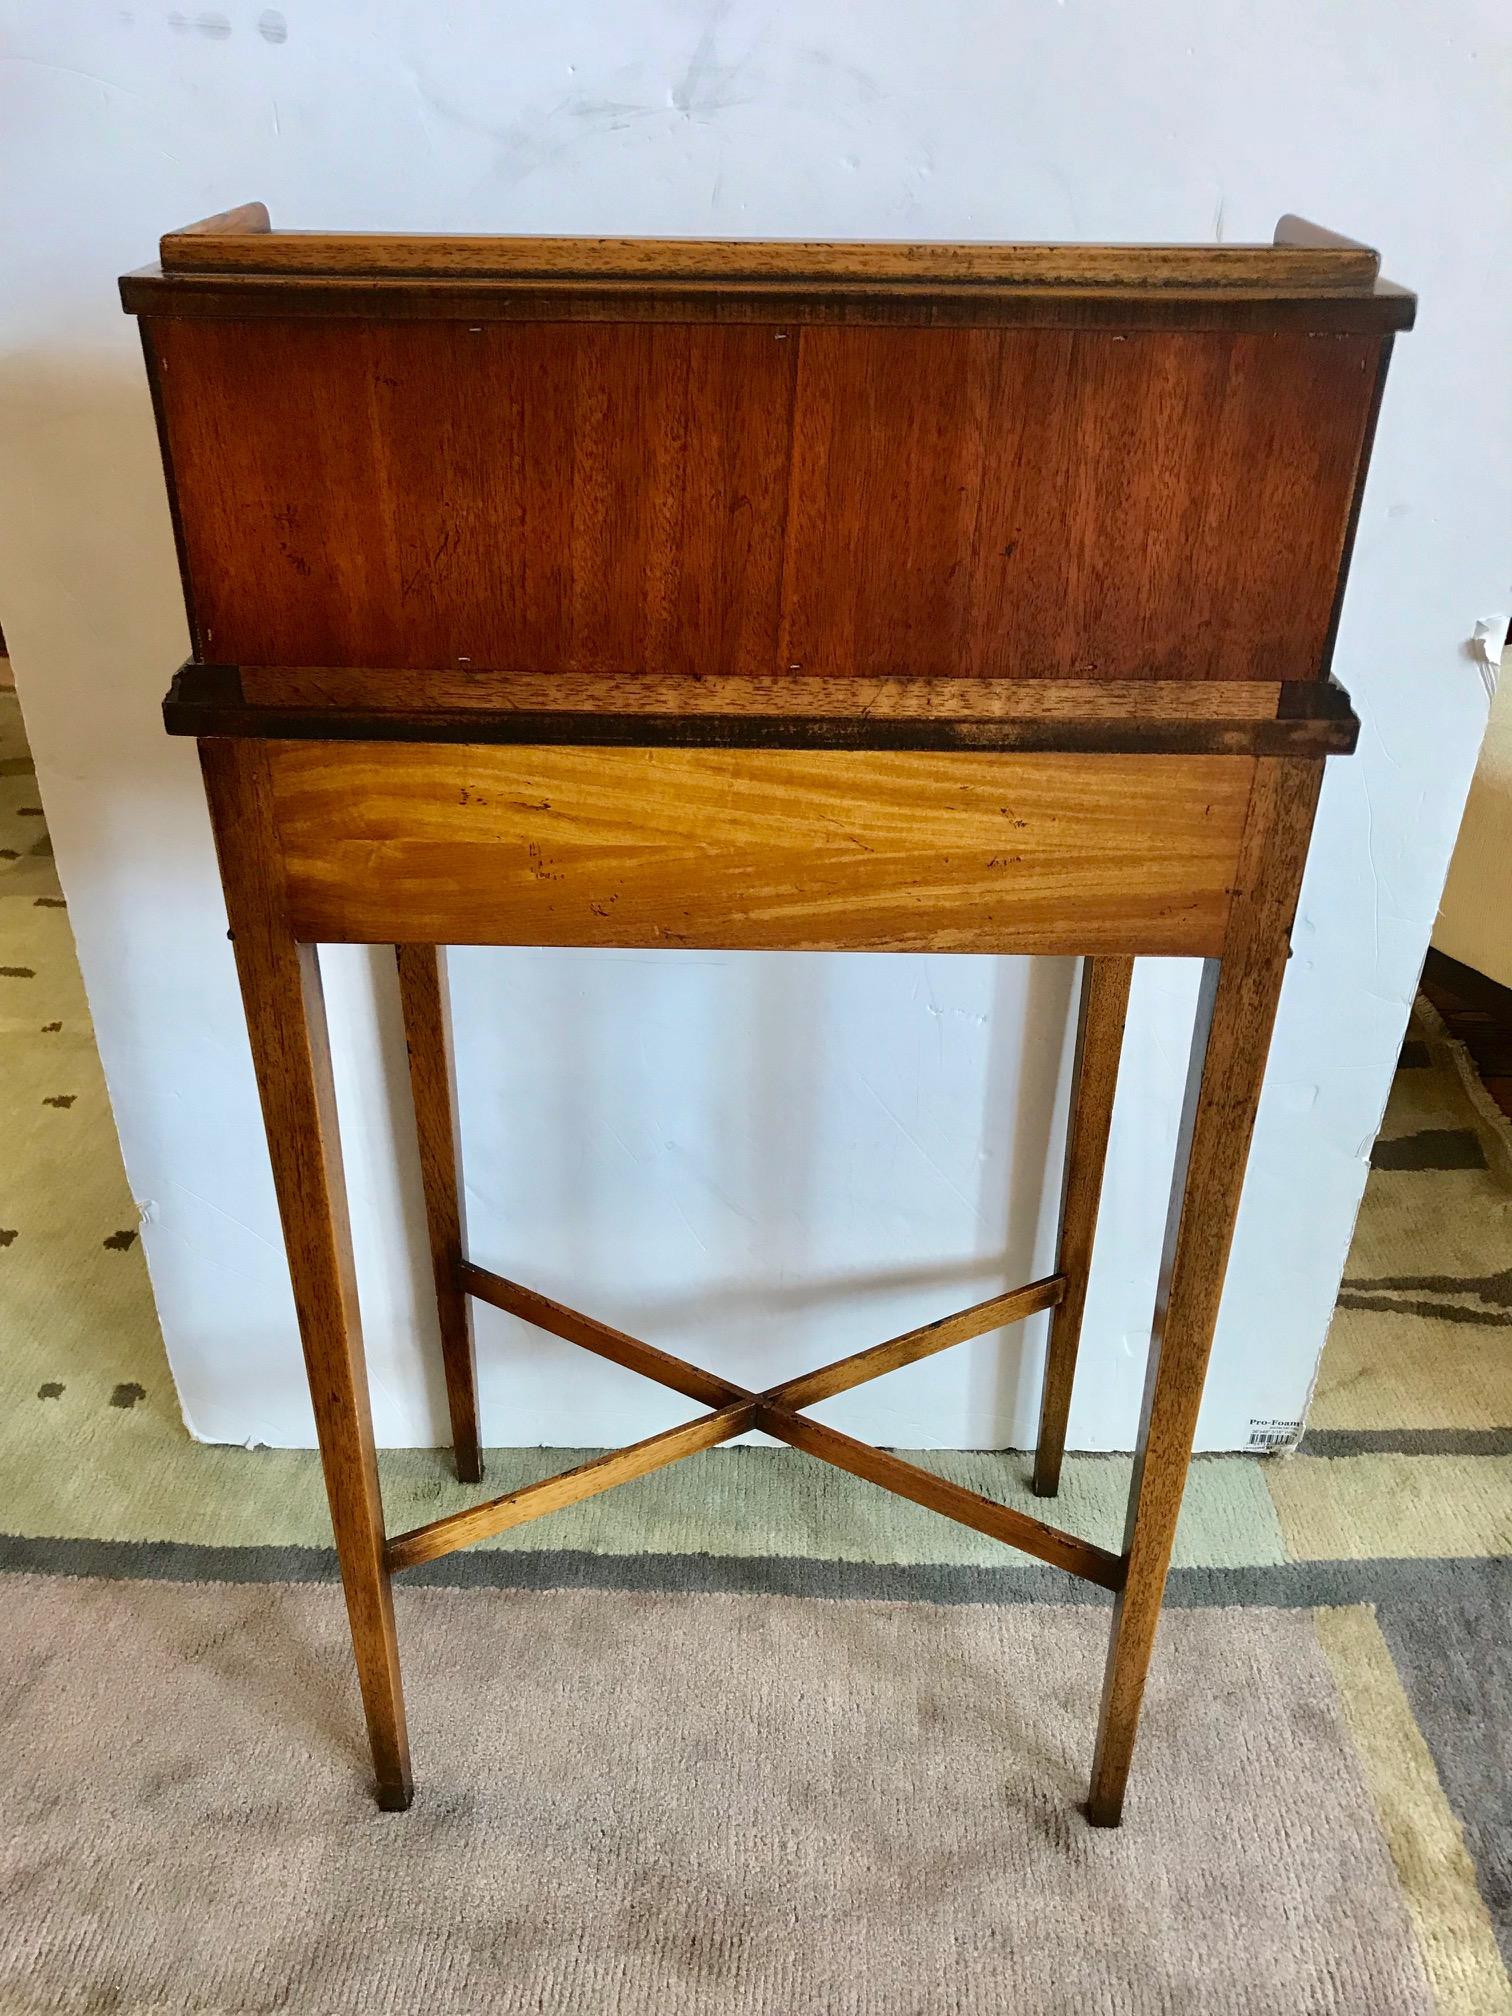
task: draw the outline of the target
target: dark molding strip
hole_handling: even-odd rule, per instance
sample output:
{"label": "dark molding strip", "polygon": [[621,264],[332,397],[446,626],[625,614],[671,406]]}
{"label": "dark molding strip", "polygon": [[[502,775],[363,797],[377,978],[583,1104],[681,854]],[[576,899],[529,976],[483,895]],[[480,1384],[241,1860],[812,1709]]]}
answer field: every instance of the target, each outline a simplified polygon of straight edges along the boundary
{"label": "dark molding strip", "polygon": [[[406,1571],[405,1586],[539,1592],[580,1589],[641,1593],[763,1595],[814,1599],[949,1603],[1106,1605],[1109,1593],[1045,1565],[1017,1562],[1000,1567],[853,1562],[849,1560],[650,1553],[602,1554],[585,1551],[514,1548],[460,1552]],[[1512,1557],[1471,1557],[1444,1559],[1352,1559],[1220,1568],[1177,1567],[1170,1576],[1166,1604],[1189,1608],[1248,1606],[1294,1609],[1388,1602],[1512,1599]],[[335,1549],[24,1537],[0,1535],[0,1571],[102,1579],[240,1583],[336,1582]]]}
{"label": "dark molding strip", "polygon": [[324,708],[248,704],[243,698],[237,668],[189,664],[176,673],[162,708],[169,734],[207,738],[587,746],[998,751],[1321,757],[1351,753],[1357,743],[1359,723],[1340,688],[1320,680],[1315,711],[1303,713],[1303,700],[1292,699],[1293,711],[1269,720],[1026,717],[986,719],[792,715],[551,712],[487,708],[454,709]]}
{"label": "dark molding strip", "polygon": [[173,272],[146,266],[121,276],[118,287],[124,313],[146,317],[203,317],[239,321],[262,317],[370,317],[380,307],[383,320],[568,321],[947,327],[1232,330],[1284,331],[1323,336],[1345,333],[1385,334],[1413,327],[1417,298],[1396,284],[1379,280],[1373,291],[1301,292],[1281,296],[1237,287],[1132,289],[1035,286],[1012,293],[979,283],[937,284],[925,291],[854,281],[819,293],[780,282],[675,282],[649,292],[626,283],[428,279]]}
{"label": "dark molding strip", "polygon": [[[1501,1428],[1338,1430],[1308,1430],[1296,1452],[1302,1456],[1335,1459],[1374,1454],[1406,1454],[1416,1456],[1512,1456],[1512,1427]],[[1377,1304],[1360,1302],[1356,1306],[1381,1307]]]}

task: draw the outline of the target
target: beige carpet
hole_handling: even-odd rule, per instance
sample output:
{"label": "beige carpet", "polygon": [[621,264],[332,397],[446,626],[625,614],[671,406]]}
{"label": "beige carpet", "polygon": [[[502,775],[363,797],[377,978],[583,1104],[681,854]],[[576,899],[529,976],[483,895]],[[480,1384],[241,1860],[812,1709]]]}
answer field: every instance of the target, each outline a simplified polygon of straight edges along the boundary
{"label": "beige carpet", "polygon": [[0,1958],[8,2009],[588,2012],[917,2016],[917,2012],[1429,2012],[1429,1982],[1324,1657],[1306,1612],[1192,1610],[1168,1620],[1141,1759],[1137,1826],[1098,1833],[1078,1817],[1107,1618],[1090,1607],[888,1604],[751,1597],[405,1590],[399,1608],[425,1792],[408,1816],[384,1816],[370,1803],[353,1725],[342,1604],[333,1588],[146,1584],[21,1577],[10,1583],[0,1675],[4,1752],[21,1763],[7,1805],[7,1880],[26,1922]]}

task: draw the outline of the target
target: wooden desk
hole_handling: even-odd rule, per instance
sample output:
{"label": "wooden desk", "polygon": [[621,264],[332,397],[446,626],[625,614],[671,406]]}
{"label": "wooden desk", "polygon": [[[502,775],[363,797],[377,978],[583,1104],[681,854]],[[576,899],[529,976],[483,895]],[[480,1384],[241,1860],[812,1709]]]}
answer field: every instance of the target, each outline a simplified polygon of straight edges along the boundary
{"label": "wooden desk", "polygon": [[[160,265],[122,281],[124,306],[141,318],[194,648],[164,704],[169,730],[198,737],[264,1110],[381,1802],[406,1807],[412,1783],[390,1590],[392,1574],[756,1427],[1116,1593],[1088,1817],[1118,1822],[1323,763],[1353,747],[1357,723],[1329,670],[1343,582],[1393,332],[1411,326],[1413,297],[1380,280],[1374,252],[1286,218],[1272,246],[1155,248],[786,244],[377,237],[273,232],[255,204],[163,239]],[[1084,971],[1057,1272],[759,1394],[486,1271],[466,1257],[441,949],[447,943],[1082,954]],[[685,1426],[407,1534],[384,1533],[314,945],[356,941],[397,946],[458,1473],[482,1476],[469,1303],[479,1298],[673,1388],[704,1410]],[[1040,1309],[1054,1309],[1034,1481],[1056,1495],[1133,958],[1149,952],[1205,962],[1124,1546],[1116,1555],[812,1421],[814,1402]]]}

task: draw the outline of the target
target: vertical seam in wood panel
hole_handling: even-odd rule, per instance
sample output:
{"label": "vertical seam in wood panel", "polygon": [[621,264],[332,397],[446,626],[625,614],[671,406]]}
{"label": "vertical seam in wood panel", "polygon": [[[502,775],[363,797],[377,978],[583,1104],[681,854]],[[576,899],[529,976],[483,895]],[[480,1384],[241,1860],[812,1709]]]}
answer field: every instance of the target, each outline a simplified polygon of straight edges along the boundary
{"label": "vertical seam in wood panel", "polygon": [[784,672],[791,661],[791,609],[790,605],[792,554],[793,497],[798,473],[796,420],[805,349],[806,328],[789,329],[789,339],[793,344],[793,352],[787,426],[787,471],[784,493],[779,592],[775,672]]}
{"label": "vertical seam in wood panel", "polygon": [[394,610],[400,621],[396,655],[410,656],[402,632],[406,598],[404,591],[405,571],[395,509],[395,487],[392,480],[390,440],[380,423],[377,370],[370,324],[361,325],[355,336],[353,349],[366,366],[365,402],[368,426],[368,454],[373,477],[375,515],[382,530],[390,576],[398,595]]}
{"label": "vertical seam in wood panel", "polygon": [[970,544],[970,561],[967,597],[963,605],[956,646],[960,670],[971,672],[979,671],[981,652],[972,642],[973,633],[980,633],[985,627],[982,616],[984,598],[981,589],[981,531],[988,486],[989,444],[999,438],[996,427],[1002,394],[1006,332],[999,329],[993,355],[992,379],[987,405],[986,422],[982,430],[982,448],[977,467],[977,488]]}
{"label": "vertical seam in wood panel", "polygon": [[[651,486],[646,517],[651,532],[641,578],[642,622],[636,660],[641,663],[686,663],[685,635],[677,612],[686,623],[685,584],[693,430],[693,344],[688,325],[671,324],[658,331],[663,352],[676,345],[677,369],[665,375],[677,378],[677,398],[668,404],[677,412],[676,485],[663,481],[661,495]],[[712,583],[720,620],[716,655],[722,665],[730,613],[728,540],[722,537],[718,557],[718,572]],[[670,530],[675,507],[677,536],[663,540],[656,535],[662,529]],[[714,480],[723,489],[728,464]]]}

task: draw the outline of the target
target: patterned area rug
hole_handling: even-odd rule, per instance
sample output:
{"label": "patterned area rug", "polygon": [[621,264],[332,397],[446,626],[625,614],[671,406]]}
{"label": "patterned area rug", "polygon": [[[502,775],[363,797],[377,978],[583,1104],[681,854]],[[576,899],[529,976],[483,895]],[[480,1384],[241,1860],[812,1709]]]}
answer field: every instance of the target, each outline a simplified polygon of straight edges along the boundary
{"label": "patterned area rug", "polygon": [[[1096,1835],[1079,1820],[1106,1621],[1100,1594],[788,1450],[717,1451],[405,1577],[398,1602],[420,1791],[407,1817],[372,1807],[316,1459],[192,1444],[180,1425],[15,701],[0,700],[0,1567],[4,1580],[0,2009],[85,2010],[931,2011],[1512,2011],[1512,1742],[1512,1197],[1492,1179],[1457,1082],[1419,1033],[1405,1047],[1303,1446],[1288,1456],[1203,1458],[1194,1469],[1125,1828]],[[391,1527],[467,1503],[440,1453],[408,1450],[382,1460]],[[1127,1458],[1071,1457],[1058,1517],[1116,1545]],[[1033,1507],[1020,1455],[926,1457],[975,1488]],[[567,1466],[581,1451],[491,1451],[490,1493]]]}

